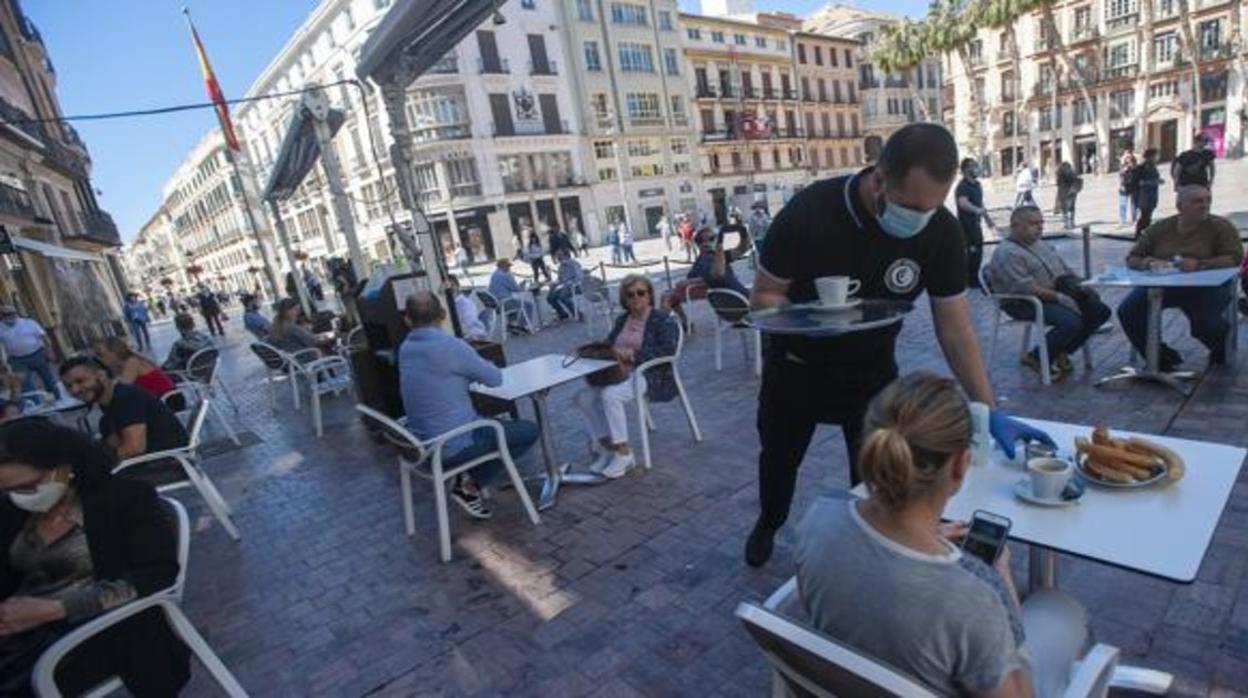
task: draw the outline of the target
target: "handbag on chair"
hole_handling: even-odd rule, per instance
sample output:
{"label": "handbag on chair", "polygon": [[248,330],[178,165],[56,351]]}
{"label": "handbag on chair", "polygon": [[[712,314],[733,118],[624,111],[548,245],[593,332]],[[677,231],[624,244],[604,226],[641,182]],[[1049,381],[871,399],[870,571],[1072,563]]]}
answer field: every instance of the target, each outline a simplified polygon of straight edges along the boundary
{"label": "handbag on chair", "polygon": [[563,364],[565,368],[572,365],[581,358],[614,361],[614,365],[586,375],[585,380],[592,387],[604,387],[621,383],[628,379],[629,373],[615,355],[612,345],[606,342],[597,341],[585,344],[578,347],[564,359]]}

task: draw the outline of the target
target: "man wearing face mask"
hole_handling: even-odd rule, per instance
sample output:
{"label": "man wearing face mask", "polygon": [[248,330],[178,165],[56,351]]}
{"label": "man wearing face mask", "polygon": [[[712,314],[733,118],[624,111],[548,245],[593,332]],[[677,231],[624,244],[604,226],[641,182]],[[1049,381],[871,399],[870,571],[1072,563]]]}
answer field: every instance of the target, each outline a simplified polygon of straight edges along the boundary
{"label": "man wearing face mask", "polygon": [[[968,279],[966,244],[958,220],[943,205],[959,167],[956,145],[950,133],[939,125],[921,123],[906,126],[889,137],[876,164],[853,175],[817,181],[803,189],[776,215],[761,255],[750,302],[759,309],[818,300],[814,279],[841,274],[859,280],[862,298],[912,301],[926,290],[930,298],[936,339],[953,373],[971,399],[995,407],[995,401],[981,356],[965,293]],[[744,549],[747,563],[757,567],[771,558],[774,534],[787,520],[799,468],[818,423],[841,425],[849,455],[851,483],[859,482],[856,463],[864,413],[870,400],[899,374],[894,355],[900,322],[889,326],[827,338],[786,335],[770,335],[766,353],[757,420],[761,449],[759,459],[760,515]],[[1019,440],[1052,441],[1045,435],[993,409],[990,424],[992,435],[1011,457]]]}

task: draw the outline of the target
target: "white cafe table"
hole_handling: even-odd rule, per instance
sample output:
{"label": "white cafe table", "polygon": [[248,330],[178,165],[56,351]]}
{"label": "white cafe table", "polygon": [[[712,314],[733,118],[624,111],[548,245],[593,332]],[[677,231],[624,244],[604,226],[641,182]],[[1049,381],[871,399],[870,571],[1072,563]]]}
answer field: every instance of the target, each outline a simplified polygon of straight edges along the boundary
{"label": "white cafe table", "polygon": [[[959,493],[947,504],[944,515],[948,520],[970,520],[977,509],[1004,515],[1012,521],[1010,538],[1030,545],[1029,568],[1030,589],[1057,586],[1057,552],[1181,583],[1193,583],[1245,458],[1246,449],[1217,444],[1114,430],[1115,437],[1142,436],[1175,450],[1186,462],[1186,475],[1178,482],[1137,489],[1111,489],[1088,484],[1079,504],[1063,508],[1050,508],[1024,503],[1013,494],[1014,483],[1027,476],[1021,465],[1010,462],[995,448],[992,462],[972,467]],[[1162,693],[1172,682],[1170,675],[1146,669],[1119,667],[1112,685],[1155,693]],[[1059,454],[1072,454],[1075,436],[1089,436],[1093,427],[1029,419],[1023,421],[1048,433],[1059,446]]]}
{"label": "white cafe table", "polygon": [[473,383],[470,389],[476,393],[507,401],[514,401],[526,397],[532,400],[541,436],[541,443],[547,474],[539,499],[539,510],[545,510],[553,506],[561,483],[599,482],[602,478],[565,474],[557,461],[545,400],[548,393],[553,388],[615,365],[613,361],[580,358],[573,361],[568,357],[558,354],[548,354],[501,368],[504,382],[495,388]]}
{"label": "white cafe table", "polygon": [[1119,267],[1083,282],[1083,286],[1121,288],[1146,288],[1148,303],[1145,358],[1146,366],[1142,371],[1129,366],[1117,373],[1097,381],[1097,386],[1110,382],[1127,379],[1147,380],[1162,383],[1182,392],[1186,392],[1179,380],[1195,377],[1194,373],[1188,371],[1174,372],[1161,372],[1160,367],[1161,319],[1164,291],[1173,288],[1213,288],[1229,285],[1229,301],[1225,312],[1230,330],[1227,335],[1225,350],[1228,363],[1234,359],[1238,346],[1238,325],[1237,306],[1239,286],[1237,281],[1240,270],[1236,267],[1189,272],[1162,273]]}

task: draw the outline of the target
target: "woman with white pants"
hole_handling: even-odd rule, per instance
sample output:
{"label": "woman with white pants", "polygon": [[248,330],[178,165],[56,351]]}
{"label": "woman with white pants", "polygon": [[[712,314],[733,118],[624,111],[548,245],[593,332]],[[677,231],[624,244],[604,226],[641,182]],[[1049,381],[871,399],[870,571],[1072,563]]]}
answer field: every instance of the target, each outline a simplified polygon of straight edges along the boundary
{"label": "woman with white pants", "polygon": [[655,308],[654,288],[648,278],[640,275],[630,275],[623,280],[620,289],[620,302],[627,312],[618,317],[605,342],[611,345],[617,358],[628,374],[628,380],[605,386],[587,386],[576,395],[574,402],[585,418],[589,433],[600,449],[588,470],[613,479],[623,476],[636,463],[628,439],[627,406],[638,390],[656,400],[670,399],[668,392],[674,393],[675,387],[670,365],[652,368],[644,375],[635,373],[633,369],[654,358],[676,353],[679,331],[669,313]]}

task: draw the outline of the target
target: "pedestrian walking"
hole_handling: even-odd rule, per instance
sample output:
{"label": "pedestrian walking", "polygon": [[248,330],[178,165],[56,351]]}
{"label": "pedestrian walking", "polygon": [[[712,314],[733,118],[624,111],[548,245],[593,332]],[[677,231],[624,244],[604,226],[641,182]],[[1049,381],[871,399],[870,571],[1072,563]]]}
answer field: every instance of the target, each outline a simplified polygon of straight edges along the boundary
{"label": "pedestrian walking", "polygon": [[1119,168],[1119,202],[1118,215],[1120,225],[1125,226],[1135,221],[1137,217],[1136,203],[1137,193],[1136,177],[1137,173],[1137,164],[1135,156],[1132,150],[1128,148],[1121,157]]}
{"label": "pedestrian walking", "polygon": [[968,284],[974,288],[980,288],[979,271],[982,264],[984,240],[981,221],[991,227],[995,227],[984,204],[982,183],[978,180],[979,166],[973,158],[964,158],[960,165],[962,178],[955,190],[955,198],[959,223],[962,230],[967,252],[968,272]]}
{"label": "pedestrian walking", "polygon": [[199,294],[195,297],[200,312],[210,333],[215,336],[225,336],[225,331],[221,319],[222,309],[217,295],[208,289],[206,285],[201,285]]}
{"label": "pedestrian walking", "polygon": [[137,346],[140,351],[146,350],[150,352],[151,348],[151,341],[148,329],[150,318],[147,304],[135,293],[128,293],[123,308],[123,316],[133,335]]}
{"label": "pedestrian walking", "polygon": [[656,234],[660,236],[663,241],[668,252],[672,251],[671,243],[672,227],[665,214],[663,215],[656,224],[655,228]]}
{"label": "pedestrian walking", "polygon": [[748,227],[755,251],[760,250],[772,222],[772,218],[768,213],[765,203],[760,201],[755,203],[753,207],[753,212],[749,220]]}
{"label": "pedestrian walking", "polygon": [[1077,175],[1072,164],[1068,161],[1063,161],[1057,171],[1057,184],[1062,215],[1065,229],[1069,230],[1075,228],[1075,208],[1076,200],[1082,188],[1082,178]]}
{"label": "pedestrian walking", "polygon": [[694,237],[695,229],[692,221],[687,214],[681,214],[678,224],[677,229],[685,255],[685,262],[692,263],[695,257],[695,252]]}
{"label": "pedestrian walking", "polygon": [[1016,197],[1014,205],[1016,207],[1027,205],[1036,206],[1033,191],[1036,185],[1034,171],[1024,162],[1019,167],[1016,173],[1015,181]]}
{"label": "pedestrian walking", "polygon": [[50,367],[47,348],[48,338],[44,328],[34,319],[19,316],[13,305],[1,305],[0,310],[0,341],[8,358],[9,365],[13,372],[22,378],[22,391],[36,391],[34,377],[38,376],[45,391],[60,396],[59,382],[54,375]]}
{"label": "pedestrian walking", "polygon": [[1182,186],[1193,185],[1199,185],[1211,190],[1215,173],[1214,159],[1215,155],[1210,137],[1202,132],[1195,135],[1193,148],[1183,152],[1174,160],[1171,166],[1171,174],[1176,193]]}
{"label": "pedestrian walking", "polygon": [[1155,148],[1149,148],[1144,153],[1144,160],[1137,168],[1137,172],[1135,177],[1137,192],[1137,204],[1139,213],[1135,227],[1135,234],[1137,238],[1152,223],[1152,215],[1158,203],[1161,178],[1156,163],[1159,151]]}
{"label": "pedestrian walking", "polygon": [[623,262],[637,263],[637,260],[634,253],[634,236],[626,220],[620,220],[617,232],[622,253],[621,256]]}
{"label": "pedestrian walking", "polygon": [[527,245],[525,251],[525,259],[532,269],[534,284],[539,281],[539,275],[544,275],[548,283],[552,277],[549,269],[544,260],[545,251],[536,232],[530,232]]}

